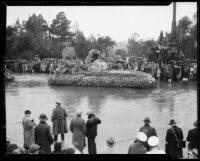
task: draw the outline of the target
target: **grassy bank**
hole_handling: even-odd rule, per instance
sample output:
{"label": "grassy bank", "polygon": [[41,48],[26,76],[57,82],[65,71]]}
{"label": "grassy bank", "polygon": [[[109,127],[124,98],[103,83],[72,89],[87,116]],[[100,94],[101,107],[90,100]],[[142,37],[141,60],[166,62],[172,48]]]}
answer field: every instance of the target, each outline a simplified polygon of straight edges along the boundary
{"label": "grassy bank", "polygon": [[56,78],[57,77],[50,77],[49,82],[48,80],[49,85],[66,86],[78,86],[97,87],[112,87],[131,88],[140,88],[144,89],[153,87],[157,84],[155,80],[150,74],[142,72],[136,72],[116,71],[102,71],[100,72],[89,72],[70,74],[62,75]]}

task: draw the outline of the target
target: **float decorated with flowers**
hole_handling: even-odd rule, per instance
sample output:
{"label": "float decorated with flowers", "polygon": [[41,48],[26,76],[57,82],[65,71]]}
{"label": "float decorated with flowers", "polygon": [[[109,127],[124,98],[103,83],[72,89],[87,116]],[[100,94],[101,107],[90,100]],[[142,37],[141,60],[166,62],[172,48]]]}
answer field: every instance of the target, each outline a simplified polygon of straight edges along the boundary
{"label": "float decorated with flowers", "polygon": [[62,65],[55,70],[54,75],[50,77],[48,81],[49,85],[63,86],[75,86],[96,87],[110,87],[131,88],[136,88],[145,89],[153,87],[157,86],[156,85],[155,77],[154,79],[151,74],[138,71],[126,70],[112,70],[107,67],[107,63],[102,61],[98,59],[100,53],[96,50],[92,50],[89,54],[87,60],[87,62],[85,70],[79,70],[80,67],[80,62],[75,64],[79,64],[79,65],[75,65],[72,69],[70,73],[68,73],[64,74],[67,69],[65,67],[70,65]]}

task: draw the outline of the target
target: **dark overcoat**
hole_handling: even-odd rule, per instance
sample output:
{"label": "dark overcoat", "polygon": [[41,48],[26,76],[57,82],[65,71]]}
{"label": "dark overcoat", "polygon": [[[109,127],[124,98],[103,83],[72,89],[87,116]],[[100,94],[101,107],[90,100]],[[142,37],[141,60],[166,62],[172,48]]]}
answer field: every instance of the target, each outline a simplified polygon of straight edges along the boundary
{"label": "dark overcoat", "polygon": [[78,148],[81,152],[83,150],[86,145],[85,138],[87,130],[86,128],[85,121],[86,120],[84,120],[80,117],[76,116],[78,117],[76,117],[71,120],[70,127],[70,131],[73,133],[72,138],[72,143],[76,143],[74,142],[78,143]]}
{"label": "dark overcoat", "polygon": [[53,138],[51,134],[51,130],[49,125],[46,124],[48,123],[41,121],[40,122],[35,128],[35,143],[39,145],[44,152],[45,153],[50,153],[51,151],[51,144],[53,144]]}
{"label": "dark overcoat", "polygon": [[[148,140],[149,137],[153,136],[157,136],[157,134],[155,128],[149,125],[150,124],[145,124],[144,126],[140,128],[139,132],[144,132],[147,136],[147,140]],[[147,150],[148,151],[149,151],[151,147],[148,145],[147,141],[145,142],[142,142],[145,147]]]}
{"label": "dark overcoat", "polygon": [[189,142],[188,147],[188,149],[194,149],[194,148],[198,149],[199,139],[200,141],[199,136],[199,132],[198,128],[195,128],[190,130],[189,129],[188,134],[186,140]]}
{"label": "dark overcoat", "polygon": [[90,138],[95,138],[97,135],[97,125],[101,123],[101,121],[98,117],[94,116],[93,116],[87,120],[86,125],[87,129],[87,133],[86,136]]}
{"label": "dark overcoat", "polygon": [[[166,142],[165,152],[168,154],[174,159],[182,158],[183,156],[182,148],[177,148],[177,144],[178,144],[176,140],[175,136],[171,128],[169,130],[168,128],[166,135],[166,139],[165,137],[167,144]],[[183,134],[182,129],[176,126],[171,127],[173,128],[174,132],[175,132],[177,137],[179,141],[183,140]]]}
{"label": "dark overcoat", "polygon": [[64,134],[64,133],[68,133],[67,123],[66,116],[67,118],[67,114],[64,108],[60,107],[55,107],[57,108],[53,109],[53,113],[52,114],[51,119],[53,123],[53,135]]}

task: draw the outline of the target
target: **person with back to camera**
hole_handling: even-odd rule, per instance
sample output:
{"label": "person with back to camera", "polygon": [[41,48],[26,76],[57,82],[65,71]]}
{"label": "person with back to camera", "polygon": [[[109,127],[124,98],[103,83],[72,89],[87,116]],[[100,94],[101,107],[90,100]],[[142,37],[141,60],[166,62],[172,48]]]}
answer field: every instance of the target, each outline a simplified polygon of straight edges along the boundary
{"label": "person with back to camera", "polygon": [[60,106],[62,105],[61,104],[60,102],[56,102],[56,108],[53,109],[53,114],[52,112],[51,120],[53,123],[53,128],[54,142],[57,142],[58,136],[60,133],[61,135],[61,139],[64,144],[64,138],[65,138],[64,134],[67,133],[68,133],[67,120],[66,121],[67,114],[64,108]]}
{"label": "person with back to camera", "polygon": [[146,142],[147,141],[147,137],[145,133],[144,132],[140,132],[137,134],[137,138],[135,142],[130,145],[128,150],[128,154],[145,154],[147,151],[148,150],[144,147],[143,142]]}
{"label": "person with back to camera", "polygon": [[31,111],[30,110],[26,110],[25,113],[25,115],[22,121],[22,125],[24,130],[24,149],[28,150],[30,146],[31,145],[35,143],[34,138],[34,127],[35,123],[33,119],[32,121],[30,118]]}
{"label": "person with back to camera", "polygon": [[182,147],[178,147],[178,141],[182,141],[183,139],[183,134],[182,129],[177,126],[175,120],[173,119],[171,119],[169,124],[171,127],[167,130],[166,137],[165,139],[167,143],[166,142],[166,147],[165,152],[170,155],[173,159],[178,159],[183,157],[183,154]]}
{"label": "person with back to camera", "polygon": [[86,123],[87,130],[87,134],[86,134],[88,141],[88,153],[91,154],[95,154],[97,153],[95,139],[97,135],[97,125],[101,123],[101,120],[97,117],[95,115],[92,111],[88,111],[87,113],[88,117],[88,119]]}
{"label": "person with back to camera", "polygon": [[[144,122],[144,126],[140,128],[139,132],[144,132],[147,136],[147,140],[152,136],[157,136],[156,129],[154,127],[150,126],[150,124],[151,122],[149,117],[145,117]],[[148,151],[149,151],[151,147],[149,146],[147,142],[144,142],[143,144],[147,150]]]}

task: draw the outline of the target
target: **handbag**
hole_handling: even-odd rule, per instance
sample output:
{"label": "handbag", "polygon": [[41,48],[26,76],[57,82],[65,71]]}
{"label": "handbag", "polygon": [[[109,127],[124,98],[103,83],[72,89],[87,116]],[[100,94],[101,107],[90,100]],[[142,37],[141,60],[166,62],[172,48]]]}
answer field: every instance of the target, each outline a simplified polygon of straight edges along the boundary
{"label": "handbag", "polygon": [[174,128],[171,128],[175,136],[177,143],[177,148],[182,149],[180,148],[185,148],[186,146],[186,141],[182,140],[178,140],[178,139],[173,129]]}

